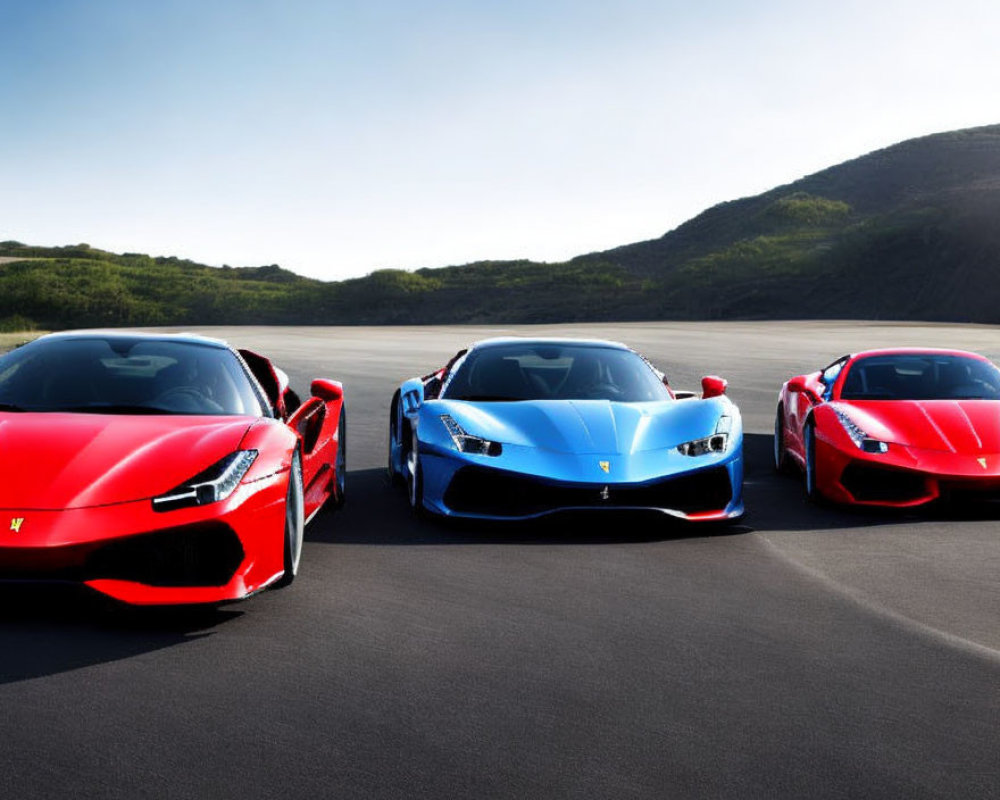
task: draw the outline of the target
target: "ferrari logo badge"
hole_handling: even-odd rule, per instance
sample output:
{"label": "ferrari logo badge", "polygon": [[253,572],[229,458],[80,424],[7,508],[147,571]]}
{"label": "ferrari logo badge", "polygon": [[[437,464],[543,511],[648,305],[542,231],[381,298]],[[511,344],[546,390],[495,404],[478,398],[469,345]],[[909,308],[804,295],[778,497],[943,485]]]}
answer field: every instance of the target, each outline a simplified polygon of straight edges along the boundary
{"label": "ferrari logo badge", "polygon": [[978,463],[984,468],[982,469],[987,469],[987,461],[985,457],[981,457],[977,458]]}
{"label": "ferrari logo badge", "polygon": [[610,469],[610,461],[599,461],[599,466],[605,473],[609,473]]}
{"label": "ferrari logo badge", "polygon": [[600,499],[603,501],[607,501],[610,497],[609,487],[605,486],[599,494]]}
{"label": "ferrari logo badge", "polygon": [[24,521],[24,518],[12,518],[10,522],[10,526],[9,530],[16,533],[19,532]]}

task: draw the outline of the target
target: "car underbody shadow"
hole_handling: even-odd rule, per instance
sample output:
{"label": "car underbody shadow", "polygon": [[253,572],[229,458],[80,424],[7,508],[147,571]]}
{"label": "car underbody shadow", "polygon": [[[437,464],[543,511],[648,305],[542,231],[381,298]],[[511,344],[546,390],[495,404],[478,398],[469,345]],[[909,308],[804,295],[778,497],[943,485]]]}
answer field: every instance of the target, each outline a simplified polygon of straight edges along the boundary
{"label": "car underbody shadow", "polygon": [[220,607],[137,607],[124,605],[83,587],[66,584],[6,583],[0,587],[0,684],[32,678],[126,658],[197,640],[212,634],[209,629],[243,613]]}
{"label": "car underbody shadow", "polygon": [[340,512],[319,514],[306,529],[306,541],[339,544],[417,545],[502,543],[519,544],[619,544],[625,542],[642,542],[744,533],[749,529],[739,523],[688,522],[657,512],[643,512],[598,509],[558,513],[531,520],[507,521],[457,519],[415,513],[409,506],[405,492],[401,488],[391,486],[384,469],[370,469],[348,473],[348,503]]}

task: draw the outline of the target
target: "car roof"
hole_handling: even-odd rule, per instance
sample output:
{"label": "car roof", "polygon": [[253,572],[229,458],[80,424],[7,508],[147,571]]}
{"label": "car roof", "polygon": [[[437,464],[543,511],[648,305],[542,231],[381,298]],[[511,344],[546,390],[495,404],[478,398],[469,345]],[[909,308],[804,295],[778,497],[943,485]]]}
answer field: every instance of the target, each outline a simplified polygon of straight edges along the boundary
{"label": "car roof", "polygon": [[565,345],[598,347],[610,349],[625,350],[631,351],[633,349],[622,343],[605,340],[568,337],[497,337],[476,341],[468,348],[471,350],[516,344],[537,345],[552,345],[561,346]]}
{"label": "car roof", "polygon": [[982,360],[989,360],[984,356],[975,352],[948,348],[916,347],[901,347],[899,348],[887,348],[862,351],[852,354],[852,360],[864,357],[875,356],[910,355],[919,355],[923,354],[934,355],[950,355],[971,357]]}
{"label": "car roof", "polygon": [[230,349],[229,344],[222,340],[191,333],[169,333],[130,331],[118,329],[85,329],[52,333],[40,337],[34,341],[66,340],[95,338],[112,340],[139,339],[149,341],[187,343],[226,349]]}

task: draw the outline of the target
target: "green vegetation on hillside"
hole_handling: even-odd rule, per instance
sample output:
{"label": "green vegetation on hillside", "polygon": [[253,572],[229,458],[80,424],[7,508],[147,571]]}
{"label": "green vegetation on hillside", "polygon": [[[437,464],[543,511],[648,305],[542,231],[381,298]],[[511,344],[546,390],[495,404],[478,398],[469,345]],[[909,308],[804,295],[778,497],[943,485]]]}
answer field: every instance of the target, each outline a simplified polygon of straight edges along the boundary
{"label": "green vegetation on hillside", "polygon": [[434,270],[379,270],[363,278],[328,283],[301,277],[274,266],[253,268],[215,268],[173,258],[155,258],[134,254],[119,255],[81,246],[61,248],[28,247],[15,242],[0,243],[0,257],[24,256],[26,260],[0,264],[0,330],[115,326],[225,324],[402,324],[422,322],[452,322],[610,319],[608,297],[623,299],[640,294],[640,281],[619,268],[602,262],[548,265],[529,262],[491,262]]}
{"label": "green vegetation on hillside", "polygon": [[84,244],[52,248],[29,246],[11,241],[0,243],[0,257],[26,259],[0,265],[0,330],[166,324],[371,324],[582,321],[586,320],[833,317],[1000,322],[1000,230],[995,221],[1000,204],[1000,125],[909,140],[754,197],[718,204],[658,239],[554,264],[489,261],[437,269],[379,270],[365,277],[338,282],[310,280],[276,266],[212,268],[181,259],[109,253]]}
{"label": "green vegetation on hillside", "polygon": [[27,247],[13,241],[0,243],[0,256],[13,257],[24,255],[28,260],[0,264],[0,327],[10,328],[17,317],[28,325],[56,328],[87,326],[110,326],[244,322],[259,318],[261,322],[291,321],[296,302],[307,300],[309,286],[322,285],[276,267],[240,269],[213,268],[174,258],[154,258],[136,254],[118,255],[80,245],[62,248]]}
{"label": "green vegetation on hillside", "polygon": [[822,317],[1000,322],[1000,285],[996,266],[1000,261],[1000,234],[995,221],[1000,202],[1000,126],[990,126],[910,140],[820,172],[757,196],[723,203],[708,210],[660,238],[580,258],[609,262],[654,280],[664,293],[653,315],[659,318],[743,318]]}

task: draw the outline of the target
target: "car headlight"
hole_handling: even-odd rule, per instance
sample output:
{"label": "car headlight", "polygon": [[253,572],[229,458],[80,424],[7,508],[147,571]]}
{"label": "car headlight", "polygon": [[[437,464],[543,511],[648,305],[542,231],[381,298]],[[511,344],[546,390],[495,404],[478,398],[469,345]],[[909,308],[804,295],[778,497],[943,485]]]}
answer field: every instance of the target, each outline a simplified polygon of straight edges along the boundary
{"label": "car headlight", "polygon": [[839,409],[833,408],[838,419],[852,441],[858,448],[868,453],[886,453],[889,449],[889,443],[872,438],[860,427],[844,412]]}
{"label": "car headlight", "polygon": [[687,442],[677,446],[677,450],[683,455],[688,456],[699,456],[714,453],[720,453],[725,451],[728,443],[728,434],[724,433],[716,433],[711,436]]}
{"label": "car headlight", "polygon": [[503,452],[501,443],[491,441],[469,434],[449,415],[441,415],[441,419],[449,433],[456,447],[460,452],[491,456],[498,456]]}
{"label": "car headlight", "polygon": [[732,418],[728,415],[722,415],[719,419],[716,427],[716,431],[713,435],[683,443],[677,446],[677,450],[683,455],[692,457],[715,453],[720,453],[725,451],[728,445],[728,440],[732,424]]}
{"label": "car headlight", "polygon": [[241,450],[230,454],[194,477],[164,494],[152,499],[153,510],[162,512],[186,507],[202,505],[223,500],[233,492],[258,455],[258,450]]}

